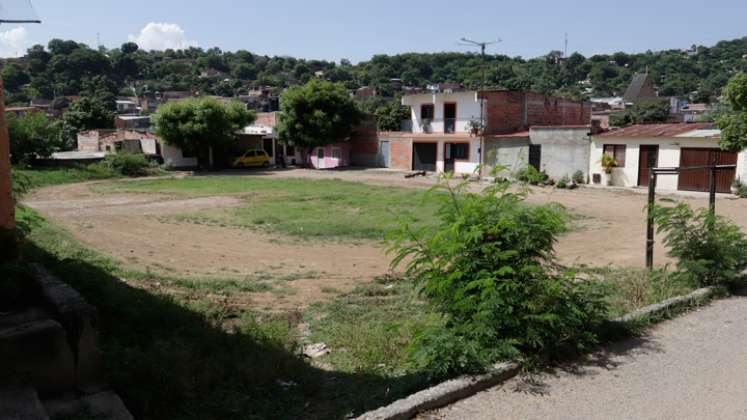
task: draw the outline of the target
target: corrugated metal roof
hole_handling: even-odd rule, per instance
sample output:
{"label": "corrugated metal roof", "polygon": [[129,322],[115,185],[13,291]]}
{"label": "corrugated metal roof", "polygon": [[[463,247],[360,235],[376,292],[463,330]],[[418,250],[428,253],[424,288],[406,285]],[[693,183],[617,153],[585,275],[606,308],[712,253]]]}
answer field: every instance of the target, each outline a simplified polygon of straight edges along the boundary
{"label": "corrugated metal roof", "polygon": [[721,129],[699,129],[690,131],[677,136],[675,137],[682,138],[720,138],[721,133]]}
{"label": "corrugated metal roof", "polygon": [[715,123],[672,123],[670,124],[646,124],[634,125],[627,127],[610,131],[597,135],[597,137],[639,138],[670,137],[676,137],[689,132],[697,130],[701,130],[714,129]]}

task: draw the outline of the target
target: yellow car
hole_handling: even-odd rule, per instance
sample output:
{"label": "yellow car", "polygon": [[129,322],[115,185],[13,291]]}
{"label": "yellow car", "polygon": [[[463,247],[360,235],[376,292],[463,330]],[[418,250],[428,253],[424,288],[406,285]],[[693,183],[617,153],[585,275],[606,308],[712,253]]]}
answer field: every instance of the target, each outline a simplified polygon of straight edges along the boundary
{"label": "yellow car", "polygon": [[236,168],[249,167],[267,167],[270,163],[270,159],[268,155],[264,150],[256,149],[249,149],[241,156],[235,159],[232,166]]}

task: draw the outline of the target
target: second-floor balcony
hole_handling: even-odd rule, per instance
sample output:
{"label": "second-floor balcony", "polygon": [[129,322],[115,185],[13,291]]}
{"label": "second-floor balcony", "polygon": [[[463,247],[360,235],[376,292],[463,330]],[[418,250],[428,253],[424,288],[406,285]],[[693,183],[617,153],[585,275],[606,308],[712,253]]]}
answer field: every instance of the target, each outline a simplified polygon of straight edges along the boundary
{"label": "second-floor balcony", "polygon": [[460,124],[458,118],[438,118],[434,119],[422,119],[418,121],[406,120],[402,121],[401,127],[401,131],[405,132],[409,132],[429,134],[455,134],[461,132],[466,132],[465,128],[461,126],[465,124]]}
{"label": "second-floor balcony", "polygon": [[451,134],[456,132],[456,125],[457,119],[455,118],[444,118],[444,133]]}

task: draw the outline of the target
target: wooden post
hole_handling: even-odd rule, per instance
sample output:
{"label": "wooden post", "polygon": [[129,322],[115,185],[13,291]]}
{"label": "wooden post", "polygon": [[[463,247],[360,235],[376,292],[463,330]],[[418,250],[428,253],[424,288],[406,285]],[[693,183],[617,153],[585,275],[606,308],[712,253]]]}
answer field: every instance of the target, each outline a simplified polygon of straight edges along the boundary
{"label": "wooden post", "polygon": [[716,199],[716,180],[717,170],[716,166],[711,166],[709,169],[709,211],[712,216],[715,215]]}
{"label": "wooden post", "polygon": [[657,176],[653,169],[654,168],[649,168],[648,196],[647,217],[647,228],[646,251],[646,267],[649,271],[653,269],[654,248],[655,243],[654,236],[654,217],[655,195]]}
{"label": "wooden post", "polygon": [[15,206],[12,195],[12,188],[9,139],[5,118],[5,109],[2,80],[0,77],[0,262],[12,261],[18,257],[18,245],[16,235],[15,212]]}

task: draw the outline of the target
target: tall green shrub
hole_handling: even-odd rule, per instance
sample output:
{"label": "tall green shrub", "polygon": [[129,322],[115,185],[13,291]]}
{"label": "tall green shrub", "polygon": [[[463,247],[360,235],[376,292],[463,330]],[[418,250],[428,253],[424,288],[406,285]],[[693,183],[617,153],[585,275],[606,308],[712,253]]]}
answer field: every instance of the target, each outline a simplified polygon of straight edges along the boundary
{"label": "tall green shrub", "polygon": [[658,225],[657,232],[665,234],[664,244],[669,247],[669,255],[677,259],[677,275],[685,277],[696,284],[706,286],[731,283],[747,268],[747,238],[738,225],[722,217],[711,215],[707,209],[694,210],[686,204],[680,203],[672,207],[656,207],[654,213]]}
{"label": "tall green shrub", "polygon": [[430,192],[430,197],[440,202],[438,213],[440,222],[437,226],[414,229],[406,223],[392,235],[393,267],[406,262],[406,274],[413,279],[423,295],[444,317],[444,327],[425,331],[418,335],[411,349],[411,357],[419,367],[427,369],[436,376],[476,370],[500,359],[551,353],[561,348],[583,346],[595,341],[594,329],[603,320],[606,309],[600,298],[584,284],[573,281],[571,274],[556,271],[553,264],[554,254],[553,250],[558,235],[566,229],[566,217],[561,208],[552,205],[530,206],[524,203],[526,192],[508,193],[509,182],[500,182],[476,194],[466,191],[467,182],[451,187],[449,177]]}
{"label": "tall green shrub", "polygon": [[116,154],[108,155],[105,160],[105,164],[116,173],[131,177],[135,177],[148,175],[151,165],[147,158],[141,153],[132,153],[122,152]]}

